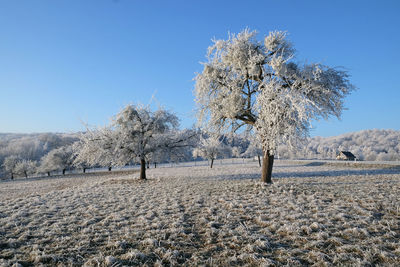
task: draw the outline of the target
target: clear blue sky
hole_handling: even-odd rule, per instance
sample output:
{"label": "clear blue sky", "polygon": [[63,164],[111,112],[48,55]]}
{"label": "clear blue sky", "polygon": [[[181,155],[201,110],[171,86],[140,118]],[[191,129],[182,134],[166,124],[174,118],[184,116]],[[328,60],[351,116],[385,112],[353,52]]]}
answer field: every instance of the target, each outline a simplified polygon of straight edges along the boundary
{"label": "clear blue sky", "polygon": [[315,122],[311,135],[329,136],[370,128],[400,129],[400,86],[398,80],[400,76],[400,1],[319,1],[296,0],[270,1],[204,1],[81,0],[0,0],[0,132],[72,132],[84,129],[81,120],[93,125],[103,125],[127,103],[148,103],[153,94],[162,105],[177,113],[181,120],[182,127],[189,127],[194,123],[193,76],[202,69],[199,62],[204,61],[207,48],[213,37],[226,39],[228,31],[235,33],[247,27],[258,30],[260,38],[273,30],[286,30],[297,51],[297,59],[304,62],[317,62],[332,66],[344,66],[352,76],[351,80],[359,89],[346,99],[347,110],[343,114],[341,122],[333,118],[327,122]]}

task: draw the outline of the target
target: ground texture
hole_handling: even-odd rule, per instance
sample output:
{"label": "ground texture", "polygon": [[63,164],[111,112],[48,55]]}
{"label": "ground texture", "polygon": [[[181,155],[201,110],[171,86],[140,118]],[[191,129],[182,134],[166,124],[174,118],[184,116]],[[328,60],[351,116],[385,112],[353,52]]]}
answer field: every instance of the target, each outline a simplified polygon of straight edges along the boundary
{"label": "ground texture", "polygon": [[0,182],[0,266],[134,266],[138,265],[159,266],[302,266],[306,265],[327,266],[400,266],[400,170],[393,167],[385,168],[377,166],[373,168],[344,166],[319,163],[298,163],[278,161],[274,169],[274,184],[266,186],[258,182],[260,169],[256,163],[216,165],[213,169],[203,166],[159,168],[148,170],[148,180],[144,182],[138,181],[134,172],[123,172],[105,175],[97,174]]}

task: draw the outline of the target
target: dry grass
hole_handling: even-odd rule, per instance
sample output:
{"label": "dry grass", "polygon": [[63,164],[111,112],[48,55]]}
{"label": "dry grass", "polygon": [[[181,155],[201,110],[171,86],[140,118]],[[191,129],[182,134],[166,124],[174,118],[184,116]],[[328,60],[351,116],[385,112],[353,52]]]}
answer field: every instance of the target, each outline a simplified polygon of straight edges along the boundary
{"label": "dry grass", "polygon": [[396,169],[353,169],[346,166],[304,166],[278,161],[273,172],[276,178],[272,186],[266,186],[258,182],[259,169],[255,163],[217,166],[211,170],[207,167],[189,167],[152,169],[148,172],[149,180],[145,182],[134,180],[135,174],[90,175],[28,181],[0,182],[0,266],[20,265],[25,266],[130,266],[134,265],[165,266],[183,265],[188,266],[301,266],[305,265],[326,266],[334,265],[353,266],[400,266],[400,172]]}

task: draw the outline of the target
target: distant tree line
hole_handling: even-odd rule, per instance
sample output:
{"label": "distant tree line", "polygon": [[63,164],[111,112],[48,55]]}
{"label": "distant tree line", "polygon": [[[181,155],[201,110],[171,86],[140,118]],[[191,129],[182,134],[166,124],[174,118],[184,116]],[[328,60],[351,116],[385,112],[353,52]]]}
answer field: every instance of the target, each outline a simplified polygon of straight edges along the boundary
{"label": "distant tree line", "polygon": [[[239,134],[234,133],[217,137],[211,136],[204,132],[186,129],[178,130],[175,126],[155,134],[153,140],[147,140],[148,146],[139,147],[141,140],[125,137],[113,127],[90,129],[82,133],[65,134],[55,133],[29,134],[0,134],[0,177],[7,177],[11,178],[22,177],[28,178],[33,175],[48,176],[59,174],[64,174],[69,170],[79,170],[84,172],[89,168],[105,168],[109,171],[114,167],[143,163],[141,168],[149,168],[151,163],[155,168],[159,163],[190,161],[200,158],[209,161],[211,168],[216,158],[255,158],[261,166],[262,152],[262,147],[256,136],[244,132]],[[283,143],[278,146],[277,155],[280,159],[335,159],[339,151],[351,151],[359,160],[378,161],[393,161],[400,160],[400,131],[375,129],[349,133],[333,137],[318,137],[310,138],[297,149],[293,150]],[[179,139],[191,138],[184,142]],[[146,129],[150,133],[149,124]],[[124,116],[128,116],[126,109]]]}
{"label": "distant tree line", "polygon": [[290,150],[285,144],[281,144],[278,148],[277,154],[279,158],[302,159],[335,159],[339,151],[349,151],[353,153],[358,160],[375,161],[400,161],[400,131],[392,130],[386,130],[372,129],[370,130],[366,130],[354,132],[332,137],[315,137],[308,139],[304,146],[296,150]]}
{"label": "distant tree line", "polygon": [[79,133],[66,134],[64,133],[46,133],[24,134],[4,134],[0,134],[0,178],[8,175],[13,178],[17,176],[23,177],[27,177],[37,173],[39,169],[40,164],[49,154],[53,154],[57,149],[61,149],[70,146],[75,142],[79,140]]}

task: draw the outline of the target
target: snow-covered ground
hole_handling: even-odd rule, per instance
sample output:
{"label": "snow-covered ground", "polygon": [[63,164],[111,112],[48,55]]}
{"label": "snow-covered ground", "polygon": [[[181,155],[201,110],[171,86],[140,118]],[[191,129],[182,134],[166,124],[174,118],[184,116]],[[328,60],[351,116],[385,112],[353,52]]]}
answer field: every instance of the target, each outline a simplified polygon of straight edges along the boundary
{"label": "snow-covered ground", "polygon": [[371,266],[375,265],[400,266],[400,169],[396,167],[325,164],[318,162],[306,162],[276,161],[273,176],[274,185],[266,186],[258,182],[260,169],[255,161],[241,164],[239,159],[230,164],[227,160],[211,169],[207,166],[179,165],[148,170],[148,181],[139,181],[135,172],[93,173],[54,178],[39,178],[0,182],[0,266],[30,266],[43,264],[49,266],[118,266],[145,265],[226,266],[311,265],[338,265]]}

